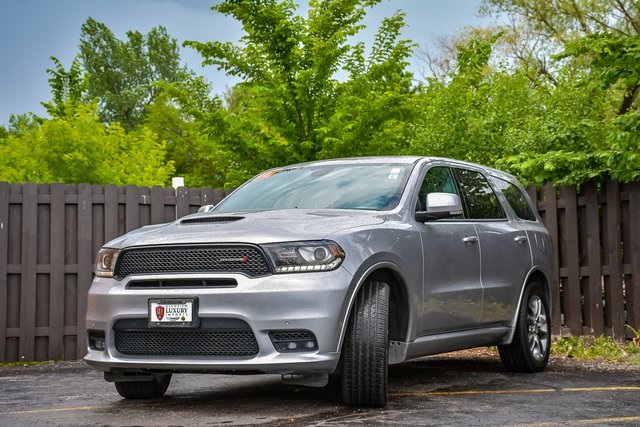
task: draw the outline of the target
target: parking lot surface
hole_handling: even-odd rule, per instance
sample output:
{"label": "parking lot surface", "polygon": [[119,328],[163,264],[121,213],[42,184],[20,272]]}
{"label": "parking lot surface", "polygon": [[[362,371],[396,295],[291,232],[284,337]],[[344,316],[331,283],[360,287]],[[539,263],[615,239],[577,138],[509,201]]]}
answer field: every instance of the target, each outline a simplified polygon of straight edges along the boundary
{"label": "parking lot surface", "polygon": [[280,376],[175,375],[165,398],[146,400],[122,400],[111,383],[104,382],[100,373],[89,368],[82,362],[60,362],[29,366],[0,367],[0,426],[125,426],[304,425],[331,426],[354,425],[450,425],[495,426],[640,425],[640,366],[575,361],[554,357],[546,371],[536,374],[514,374],[505,372],[496,354],[486,351],[455,353],[427,358],[391,367],[389,375],[389,404],[383,409],[361,409],[344,406],[341,401],[339,384],[332,384],[326,388],[308,388],[281,384]]}

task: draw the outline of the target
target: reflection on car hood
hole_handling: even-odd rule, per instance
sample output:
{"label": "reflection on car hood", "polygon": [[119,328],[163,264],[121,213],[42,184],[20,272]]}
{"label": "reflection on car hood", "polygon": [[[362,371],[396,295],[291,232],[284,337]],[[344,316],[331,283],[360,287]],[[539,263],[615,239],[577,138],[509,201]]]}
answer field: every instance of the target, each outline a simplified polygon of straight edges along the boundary
{"label": "reflection on car hood", "polygon": [[144,245],[219,243],[233,243],[237,242],[259,244],[274,242],[313,240],[323,239],[330,234],[352,228],[383,223],[386,215],[369,211],[288,209],[268,211],[229,213],[220,214],[213,212],[189,215],[171,223],[147,226],[133,231],[109,242],[105,246],[119,248]]}

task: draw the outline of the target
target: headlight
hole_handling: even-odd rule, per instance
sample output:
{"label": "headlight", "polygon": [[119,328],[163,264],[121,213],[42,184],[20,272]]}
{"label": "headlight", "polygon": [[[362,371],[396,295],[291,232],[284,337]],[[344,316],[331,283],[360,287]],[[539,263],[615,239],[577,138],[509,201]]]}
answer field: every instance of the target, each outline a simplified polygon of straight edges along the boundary
{"label": "headlight", "polygon": [[335,269],[340,265],[345,256],[344,252],[335,242],[325,240],[319,241],[296,242],[273,244],[263,246],[270,257],[275,269],[275,273],[287,273],[317,271],[326,271]]}
{"label": "headlight", "polygon": [[95,274],[99,277],[105,277],[109,278],[113,277],[114,271],[115,266],[118,255],[120,251],[117,249],[107,248],[103,248],[97,253]]}

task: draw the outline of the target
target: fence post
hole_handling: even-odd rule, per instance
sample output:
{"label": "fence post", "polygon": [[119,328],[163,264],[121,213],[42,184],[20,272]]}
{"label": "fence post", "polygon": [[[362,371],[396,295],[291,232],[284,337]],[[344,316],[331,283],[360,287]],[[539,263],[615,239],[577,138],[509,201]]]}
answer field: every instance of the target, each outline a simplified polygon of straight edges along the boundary
{"label": "fence post", "polygon": [[561,331],[561,316],[560,293],[559,253],[558,228],[558,220],[556,188],[550,183],[543,186],[543,191],[545,207],[545,226],[549,232],[553,247],[553,252],[554,266],[553,270],[554,280],[556,285],[554,294],[552,296],[553,305],[554,309],[552,315],[552,332],[558,335]]}
{"label": "fence post", "polygon": [[564,206],[562,226],[561,251],[561,262],[563,262],[567,272],[567,279],[563,284],[562,297],[564,312],[564,321],[566,326],[568,326],[572,335],[577,336],[582,335],[582,307],[580,287],[579,247],[578,234],[577,198],[575,186],[562,186],[560,189],[560,196]]}
{"label": "fence post", "polygon": [[21,262],[20,277],[21,281],[20,294],[20,332],[19,353],[20,361],[34,361],[36,301],[37,223],[37,184],[29,183],[22,186],[22,220],[21,243]]}
{"label": "fence post", "polygon": [[627,287],[626,304],[628,315],[628,324],[637,331],[640,331],[640,225],[637,220],[640,219],[640,182],[636,182],[628,185],[629,205],[629,213],[628,217],[630,218],[629,233],[625,238],[629,239],[631,271],[629,282],[624,283]]}
{"label": "fence post", "polygon": [[77,349],[76,353],[78,358],[83,357],[86,352],[86,326],[85,322],[88,290],[92,279],[93,261],[92,210],[92,189],[91,185],[85,184],[80,184],[78,190],[78,259],[77,290],[78,294],[77,301],[77,324],[76,328],[77,332],[76,343]]}
{"label": "fence post", "polygon": [[624,314],[624,303],[622,277],[621,246],[621,204],[620,189],[618,184],[611,180],[606,180],[606,191],[607,237],[607,250],[605,255],[608,262],[608,276],[605,281],[606,308],[607,318],[609,324],[611,328],[611,333],[612,337],[619,339],[626,337]]}
{"label": "fence post", "polygon": [[9,226],[8,222],[9,214],[9,208],[10,186],[7,182],[0,182],[0,362],[5,362],[7,357],[6,352],[7,318],[8,304],[11,304],[8,300],[8,282],[7,278],[8,272],[7,263],[8,265],[8,254]]}
{"label": "fence post", "polygon": [[583,262],[587,263],[587,271],[588,277],[584,294],[584,298],[586,323],[590,328],[590,332],[597,336],[604,334],[604,317],[602,291],[601,243],[600,236],[601,227],[599,203],[596,183],[592,181],[583,185],[584,189],[586,208],[585,218],[586,236],[586,253],[583,253]]}
{"label": "fence post", "polygon": [[49,339],[48,346],[49,360],[60,360],[63,356],[64,322],[65,260],[65,189],[63,184],[52,184],[50,192],[50,220],[51,228],[50,232],[49,279],[49,297],[50,301],[49,314]]}

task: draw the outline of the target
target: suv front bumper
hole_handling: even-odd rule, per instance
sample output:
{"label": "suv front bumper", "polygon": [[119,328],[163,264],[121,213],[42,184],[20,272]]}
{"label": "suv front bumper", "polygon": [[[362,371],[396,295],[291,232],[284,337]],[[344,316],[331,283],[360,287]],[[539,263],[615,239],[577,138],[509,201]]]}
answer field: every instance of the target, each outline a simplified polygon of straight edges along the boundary
{"label": "suv front bumper", "polygon": [[[340,356],[341,337],[348,307],[348,290],[352,277],[343,267],[333,271],[286,274],[277,274],[253,279],[242,275],[186,275],[179,278],[230,278],[236,280],[238,285],[232,288],[146,289],[131,289],[127,286],[131,280],[177,279],[175,275],[158,275],[130,278],[120,281],[102,278],[94,279],[88,297],[86,327],[88,331],[104,333],[104,349],[89,348],[84,360],[91,366],[100,371],[136,371],[145,370],[183,372],[226,372],[233,373],[250,372],[274,374],[304,374],[332,373],[336,369]],[[231,319],[245,321],[257,341],[257,352],[253,357],[166,354],[121,354],[116,347],[114,325],[123,321],[148,322],[149,299],[165,299],[198,298],[197,316],[201,319]],[[317,345],[315,349],[286,352],[277,351],[269,334],[275,331],[310,331],[315,337]],[[166,328],[149,328],[153,333],[161,334]],[[193,331],[198,329],[178,328]]]}

